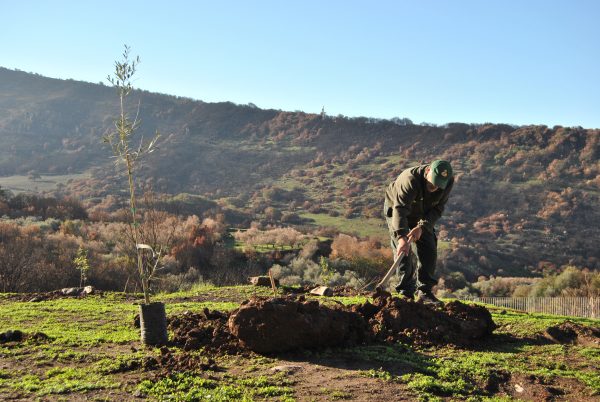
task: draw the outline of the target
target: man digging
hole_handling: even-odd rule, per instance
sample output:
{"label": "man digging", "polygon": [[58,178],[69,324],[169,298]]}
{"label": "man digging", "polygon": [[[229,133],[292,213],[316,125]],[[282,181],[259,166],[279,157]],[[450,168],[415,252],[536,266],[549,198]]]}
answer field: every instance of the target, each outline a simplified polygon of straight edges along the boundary
{"label": "man digging", "polygon": [[[437,256],[437,239],[434,228],[435,224],[441,216],[453,186],[454,180],[452,168],[449,162],[442,160],[435,160],[431,164],[414,167],[405,170],[386,188],[384,208],[384,212],[391,239],[391,246],[396,260],[403,252],[403,256],[396,271],[399,279],[396,291],[405,297],[414,299],[416,290],[418,301],[428,304],[442,305],[442,302],[433,295],[432,288],[438,281],[434,278]],[[415,267],[411,260],[409,253],[411,242],[415,242],[419,264],[415,274]]]}

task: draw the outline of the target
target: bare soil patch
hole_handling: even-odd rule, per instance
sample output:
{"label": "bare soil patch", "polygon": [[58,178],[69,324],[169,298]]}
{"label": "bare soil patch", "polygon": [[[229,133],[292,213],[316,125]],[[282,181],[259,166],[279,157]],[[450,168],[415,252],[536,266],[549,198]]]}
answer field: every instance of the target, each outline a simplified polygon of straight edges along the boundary
{"label": "bare soil patch", "polygon": [[500,385],[499,389],[504,393],[516,399],[528,401],[579,401],[583,402],[588,401],[598,401],[597,396],[590,395],[583,385],[578,381],[573,379],[557,377],[551,379],[535,375],[517,374],[509,376],[508,380]]}
{"label": "bare soil patch", "polygon": [[585,346],[600,346],[600,328],[589,327],[578,324],[571,321],[566,321],[559,325],[548,327],[545,332],[545,335],[553,341],[563,344],[575,344]]}

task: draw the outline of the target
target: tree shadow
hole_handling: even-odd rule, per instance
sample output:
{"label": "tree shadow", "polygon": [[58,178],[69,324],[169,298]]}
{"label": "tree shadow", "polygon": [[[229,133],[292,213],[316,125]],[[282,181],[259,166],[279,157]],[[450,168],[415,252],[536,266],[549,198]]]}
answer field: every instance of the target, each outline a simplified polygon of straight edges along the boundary
{"label": "tree shadow", "polygon": [[377,343],[337,349],[329,349],[318,351],[306,351],[301,353],[281,355],[277,356],[293,362],[301,362],[347,370],[358,371],[384,371],[396,376],[418,372],[426,374],[432,374],[434,366],[433,357],[420,352],[404,344],[385,344]]}
{"label": "tree shadow", "polygon": [[[278,358],[282,358],[294,362],[302,362],[334,368],[357,371],[383,370],[395,376],[414,373],[433,374],[438,365],[434,360],[438,357],[435,349],[421,349],[404,344],[371,343],[357,346],[334,349],[328,349],[317,351],[307,351],[292,353],[278,354]],[[528,346],[541,346],[557,343],[541,335],[529,337],[521,337],[510,334],[493,334],[484,339],[464,345],[437,345],[440,349],[449,346],[465,352],[522,353],[524,348]]]}
{"label": "tree shadow", "polygon": [[556,342],[540,334],[531,336],[517,336],[512,334],[502,333],[494,333],[484,339],[465,346],[460,347],[466,350],[480,352],[492,352],[515,353],[522,352],[523,348],[529,346],[541,346],[553,344],[556,344]]}

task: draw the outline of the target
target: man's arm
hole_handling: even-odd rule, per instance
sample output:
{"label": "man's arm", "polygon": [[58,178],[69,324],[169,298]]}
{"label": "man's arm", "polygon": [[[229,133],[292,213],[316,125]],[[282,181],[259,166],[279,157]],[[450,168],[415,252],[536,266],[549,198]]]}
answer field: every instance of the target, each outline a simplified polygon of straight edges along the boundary
{"label": "man's arm", "polygon": [[453,179],[449,181],[448,185],[444,191],[444,193],[438,204],[436,205],[430,210],[427,213],[424,220],[423,226],[427,229],[432,233],[433,233],[434,226],[443,214],[444,210],[454,183]]}
{"label": "man's arm", "polygon": [[410,174],[401,174],[394,183],[394,185],[396,196],[393,207],[392,216],[392,227],[395,238],[397,239],[403,236],[407,236],[409,232],[409,227],[407,217],[410,213],[412,206],[412,204],[418,194],[418,190],[415,178]]}

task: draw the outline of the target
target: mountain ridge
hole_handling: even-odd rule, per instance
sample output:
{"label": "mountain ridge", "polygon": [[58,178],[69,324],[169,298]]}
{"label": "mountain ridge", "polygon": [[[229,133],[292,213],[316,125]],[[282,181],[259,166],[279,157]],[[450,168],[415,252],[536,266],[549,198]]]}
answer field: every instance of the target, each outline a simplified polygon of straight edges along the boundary
{"label": "mountain ridge", "polygon": [[[156,129],[162,133],[160,149],[139,172],[141,185],[151,185],[156,191],[175,194],[187,192],[230,203],[262,220],[268,207],[292,214],[314,213],[356,219],[380,217],[383,188],[405,167],[439,158],[451,160],[458,174],[457,185],[439,229],[451,246],[440,259],[443,269],[466,272],[471,277],[491,274],[521,275],[541,270],[546,262],[559,266],[570,264],[600,269],[600,257],[592,239],[600,237],[600,216],[596,209],[600,192],[600,130],[577,127],[515,126],[504,124],[478,124],[450,123],[443,126],[418,125],[361,117],[350,118],[258,108],[229,102],[211,103],[136,90],[132,95],[136,102],[128,112],[135,113],[139,99],[142,124],[140,134],[149,139]],[[89,171],[93,177],[73,182],[66,190],[81,198],[95,199],[116,193],[124,186],[116,179],[108,148],[101,145],[102,134],[110,129],[119,104],[113,88],[96,84],[48,78],[0,68],[0,137],[4,146],[0,150],[0,176],[38,172],[59,174]]]}

